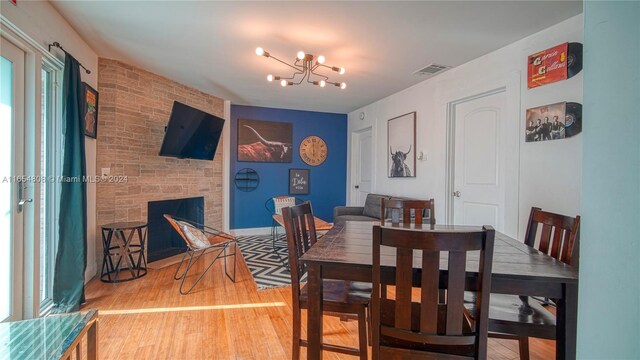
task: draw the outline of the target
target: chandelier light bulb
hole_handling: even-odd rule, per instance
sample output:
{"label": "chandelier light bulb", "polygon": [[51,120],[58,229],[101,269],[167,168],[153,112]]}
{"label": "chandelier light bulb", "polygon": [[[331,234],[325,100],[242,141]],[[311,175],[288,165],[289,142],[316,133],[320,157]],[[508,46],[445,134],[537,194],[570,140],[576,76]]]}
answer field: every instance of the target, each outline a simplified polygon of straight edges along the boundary
{"label": "chandelier light bulb", "polygon": [[265,52],[263,48],[259,47],[257,47],[255,51],[256,55],[261,56],[263,56]]}
{"label": "chandelier light bulb", "polygon": [[267,77],[267,80],[270,82],[272,82],[274,79],[273,75],[269,74]]}
{"label": "chandelier light bulb", "polygon": [[345,82],[342,82],[340,85],[340,89],[346,89],[347,85]]}
{"label": "chandelier light bulb", "polygon": [[343,75],[345,72],[346,71],[344,67],[340,67],[339,72],[340,75]]}
{"label": "chandelier light bulb", "polygon": [[326,84],[325,80],[321,80],[319,83],[320,87],[325,87],[326,85]]}
{"label": "chandelier light bulb", "polygon": [[317,62],[320,64],[324,64],[325,60],[325,57],[323,55],[319,55],[317,59]]}
{"label": "chandelier light bulb", "polygon": [[281,79],[281,83],[280,81],[281,86],[286,87],[287,85],[287,81],[283,79],[282,81]]}
{"label": "chandelier light bulb", "polygon": [[297,54],[297,58],[300,60],[303,60],[305,57],[305,53],[303,51],[299,51]]}

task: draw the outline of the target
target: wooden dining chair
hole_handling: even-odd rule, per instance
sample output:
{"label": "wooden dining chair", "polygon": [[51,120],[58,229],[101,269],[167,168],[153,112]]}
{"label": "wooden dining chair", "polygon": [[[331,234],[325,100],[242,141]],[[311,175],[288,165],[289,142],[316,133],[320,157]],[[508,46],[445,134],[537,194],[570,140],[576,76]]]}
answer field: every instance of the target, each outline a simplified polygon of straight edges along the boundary
{"label": "wooden dining chair", "polygon": [[396,199],[382,199],[381,200],[381,217],[380,221],[384,223],[387,219],[394,223],[401,221],[406,224],[411,223],[418,225],[423,225],[423,220],[427,212],[428,212],[429,225],[435,225],[435,215],[434,200]]}
{"label": "wooden dining chair", "polygon": [[[300,257],[316,243],[317,237],[311,205],[308,201],[300,205],[282,209],[288,245],[292,290],[293,314],[293,343],[292,354],[293,359],[300,359],[300,346],[307,346],[307,340],[301,339],[301,309],[308,309],[308,296],[321,296],[317,294],[308,294],[307,287],[300,284],[301,277],[306,271],[306,266],[300,261]],[[367,329],[366,314],[370,299],[371,291],[371,284],[339,280],[323,279],[323,309],[325,315],[344,317],[346,315],[357,316],[359,336],[359,348],[353,348],[329,344],[321,344],[324,350],[358,356],[362,359],[367,359]]]}
{"label": "wooden dining chair", "polygon": [[[427,211],[428,213],[429,225],[435,225],[436,221],[435,220],[434,199],[426,200],[404,199],[383,199],[381,201],[381,216],[380,220],[382,225],[387,221],[393,223],[397,223],[401,220],[405,224],[413,223],[417,225],[422,225]],[[385,299],[388,294],[388,290],[386,284],[381,284],[382,295]]]}
{"label": "wooden dining chair", "polygon": [[[444,231],[401,228],[375,225],[373,229],[373,287],[371,307],[373,359],[457,359],[466,358],[485,359],[487,354],[487,322],[495,230],[488,225],[477,231]],[[464,294],[466,278],[466,261],[469,251],[478,251],[477,301],[471,312],[467,310],[464,303]],[[386,299],[381,296],[381,284],[396,285],[396,299]],[[442,252],[448,252],[448,263],[445,277],[441,279],[440,264]],[[394,274],[389,274],[389,264],[385,264],[391,257],[395,260]],[[414,278],[415,264],[420,264],[419,279]],[[447,289],[447,296],[443,299],[438,295],[441,288]],[[391,248],[396,254],[390,255],[386,248]]]}
{"label": "wooden dining chair", "polygon": [[[545,308],[550,302],[525,296],[521,296],[498,294],[492,294],[489,315],[489,337],[518,340],[519,346],[520,359],[524,360],[529,359],[529,337],[556,340],[556,316]],[[544,211],[534,206],[531,210],[525,240],[526,244],[569,265],[576,265],[578,257],[577,250],[579,239],[580,216],[573,217],[565,216]]]}

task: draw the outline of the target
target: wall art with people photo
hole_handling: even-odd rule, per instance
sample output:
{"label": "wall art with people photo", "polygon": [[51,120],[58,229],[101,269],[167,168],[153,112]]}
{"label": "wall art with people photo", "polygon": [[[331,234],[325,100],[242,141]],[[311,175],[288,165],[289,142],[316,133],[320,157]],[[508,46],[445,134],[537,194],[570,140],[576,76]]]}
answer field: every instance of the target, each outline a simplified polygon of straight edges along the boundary
{"label": "wall art with people photo", "polygon": [[525,136],[526,142],[532,142],[562,139],[566,138],[565,128],[566,106],[566,102],[559,103],[527,109],[526,116]]}

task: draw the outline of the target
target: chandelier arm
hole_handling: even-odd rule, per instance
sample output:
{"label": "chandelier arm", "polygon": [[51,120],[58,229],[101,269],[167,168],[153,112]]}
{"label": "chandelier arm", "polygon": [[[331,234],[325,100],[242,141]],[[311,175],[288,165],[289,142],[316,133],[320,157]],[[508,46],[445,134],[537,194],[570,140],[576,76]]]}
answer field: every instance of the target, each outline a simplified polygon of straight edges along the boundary
{"label": "chandelier arm", "polygon": [[314,75],[322,78],[326,81],[330,78],[328,76],[313,72],[310,72]]}
{"label": "chandelier arm", "polygon": [[333,68],[334,67],[323,64],[317,64],[317,66],[319,66],[327,68],[333,70]]}
{"label": "chandelier arm", "polygon": [[296,75],[303,74],[305,73],[299,70],[297,72],[293,73],[294,74],[290,77],[284,78],[286,77],[280,77],[280,80],[292,80],[294,79]]}
{"label": "chandelier arm", "polygon": [[277,58],[274,56],[270,56],[270,58],[272,58],[277,61],[294,69],[297,71],[301,71],[301,69],[296,66],[290,64]]}
{"label": "chandelier arm", "polygon": [[304,79],[308,77],[308,72],[305,72],[303,77],[296,83],[292,83],[295,85],[300,85],[304,80]]}

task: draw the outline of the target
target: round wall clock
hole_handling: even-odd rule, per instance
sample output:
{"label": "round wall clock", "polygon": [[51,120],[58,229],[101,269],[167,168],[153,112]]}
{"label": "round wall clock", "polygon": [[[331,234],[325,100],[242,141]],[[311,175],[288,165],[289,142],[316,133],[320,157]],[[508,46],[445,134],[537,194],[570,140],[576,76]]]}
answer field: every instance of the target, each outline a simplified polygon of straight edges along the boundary
{"label": "round wall clock", "polygon": [[301,142],[299,150],[300,156],[305,163],[312,166],[317,166],[321,164],[326,160],[328,153],[328,149],[326,144],[324,140],[317,136],[308,136]]}

